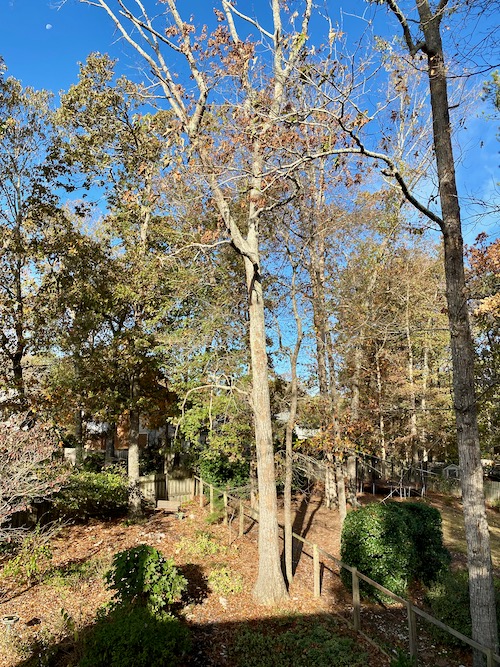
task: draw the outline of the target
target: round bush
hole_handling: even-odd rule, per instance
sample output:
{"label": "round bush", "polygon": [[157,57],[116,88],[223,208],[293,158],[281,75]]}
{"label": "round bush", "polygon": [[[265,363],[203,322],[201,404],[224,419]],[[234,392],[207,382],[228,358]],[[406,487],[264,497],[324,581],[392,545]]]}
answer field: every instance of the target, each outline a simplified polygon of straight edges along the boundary
{"label": "round bush", "polygon": [[109,587],[115,590],[114,601],[115,605],[126,603],[135,603],[146,606],[153,612],[159,612],[180,601],[183,592],[187,585],[187,581],[178,571],[172,559],[166,559],[156,548],[143,544],[115,554],[113,558],[112,568],[105,577]]}
{"label": "round bush", "polygon": [[[398,595],[404,595],[416,568],[417,559],[409,528],[404,513],[400,511],[398,503],[377,503],[348,513],[344,522],[341,540],[341,560],[348,565],[354,566],[364,574]],[[359,587],[369,594],[381,598],[380,594],[362,580]],[[351,587],[351,573],[342,567],[341,574],[342,579],[347,588]]]}
{"label": "round bush", "polygon": [[[398,595],[403,596],[407,592],[408,584],[413,580],[419,580],[429,585],[450,562],[450,556],[443,543],[440,512],[424,503],[390,502],[370,505],[348,514],[343,527],[341,547],[341,560],[349,565],[354,566],[364,574]],[[361,589],[370,594],[384,600],[388,598],[377,592],[365,582],[361,582]],[[342,569],[342,579],[345,585],[351,588],[351,573]]]}
{"label": "round bush", "polygon": [[407,502],[398,504],[401,510],[413,520],[408,521],[408,527],[411,531],[412,540],[416,551],[417,562],[414,577],[428,586],[439,577],[439,573],[452,562],[449,552],[443,545],[442,521],[440,512],[435,508],[422,502]]}
{"label": "round bush", "polygon": [[154,614],[145,607],[135,606],[123,606],[117,608],[108,615],[98,620],[86,645],[84,656],[79,663],[79,667],[176,667],[185,663],[185,657],[190,649],[190,637],[188,628],[177,619],[165,614]]}

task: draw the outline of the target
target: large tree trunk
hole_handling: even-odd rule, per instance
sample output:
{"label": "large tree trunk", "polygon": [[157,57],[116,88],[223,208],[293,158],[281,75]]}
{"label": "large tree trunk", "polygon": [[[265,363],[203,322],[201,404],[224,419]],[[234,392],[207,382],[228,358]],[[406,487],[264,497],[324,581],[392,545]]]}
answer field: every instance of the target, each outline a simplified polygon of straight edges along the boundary
{"label": "large tree trunk", "polygon": [[259,496],[259,564],[258,575],[253,593],[256,600],[264,604],[274,604],[286,597],[287,593],[280,562],[279,528],[277,518],[277,500],[269,389],[263,297],[261,279],[258,268],[245,256],[245,264],[249,302],[249,318],[252,379],[252,403],[254,418]]}
{"label": "large tree trunk", "polygon": [[[468,316],[460,213],[452,148],[446,73],[440,30],[442,14],[432,15],[428,0],[418,0],[417,5],[420,17],[420,24],[425,37],[425,52],[427,56],[433,123],[434,144],[437,164],[441,207],[443,220],[442,228],[444,243],[446,287],[453,370],[453,390],[467,548],[473,640],[498,650],[498,638],[489,533],[486,515],[474,386],[474,351]],[[482,667],[484,660],[481,653],[474,651],[474,667]]]}

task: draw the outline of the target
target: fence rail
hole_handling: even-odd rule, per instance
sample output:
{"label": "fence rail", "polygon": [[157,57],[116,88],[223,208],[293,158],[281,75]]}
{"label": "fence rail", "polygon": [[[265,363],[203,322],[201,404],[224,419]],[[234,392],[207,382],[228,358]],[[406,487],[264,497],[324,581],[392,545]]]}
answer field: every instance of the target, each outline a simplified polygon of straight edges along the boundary
{"label": "fence rail", "polygon": [[[408,644],[409,654],[415,661],[416,666],[418,659],[418,629],[416,621],[417,616],[455,637],[474,649],[483,653],[486,659],[487,667],[493,667],[500,664],[500,655],[494,653],[492,649],[484,646],[450,627],[418,607],[410,601],[395,594],[391,591],[326,551],[316,544],[297,534],[292,532],[292,538],[300,541],[312,549],[312,556],[308,554],[312,559],[313,567],[313,593],[316,598],[321,596],[321,557],[335,563],[338,568],[343,568],[351,573],[352,581],[352,595],[353,617],[350,623],[354,630],[360,633],[373,643],[372,639],[361,630],[361,618],[362,604],[359,584],[360,580],[364,581],[406,608],[408,631]],[[200,508],[205,505],[204,486],[208,486],[210,511],[213,511],[215,492],[224,499],[224,521],[228,524],[229,516],[229,506],[238,511],[238,533],[240,537],[244,535],[244,521],[245,515],[253,521],[258,521],[258,510],[250,507],[241,500],[225,491],[204,482],[202,478],[195,475],[191,498],[199,497]]]}

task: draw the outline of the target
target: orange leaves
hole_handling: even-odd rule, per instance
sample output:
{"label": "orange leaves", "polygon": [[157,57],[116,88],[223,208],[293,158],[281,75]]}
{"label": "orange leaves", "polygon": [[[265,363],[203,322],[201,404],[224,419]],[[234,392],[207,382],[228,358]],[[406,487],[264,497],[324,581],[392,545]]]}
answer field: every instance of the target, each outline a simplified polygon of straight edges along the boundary
{"label": "orange leaves", "polygon": [[487,237],[484,233],[477,237],[475,245],[468,250],[471,267],[469,279],[469,285],[477,304],[474,313],[477,317],[500,318],[500,293],[498,289],[498,284],[500,277],[500,239],[496,239],[490,245],[486,245]]}

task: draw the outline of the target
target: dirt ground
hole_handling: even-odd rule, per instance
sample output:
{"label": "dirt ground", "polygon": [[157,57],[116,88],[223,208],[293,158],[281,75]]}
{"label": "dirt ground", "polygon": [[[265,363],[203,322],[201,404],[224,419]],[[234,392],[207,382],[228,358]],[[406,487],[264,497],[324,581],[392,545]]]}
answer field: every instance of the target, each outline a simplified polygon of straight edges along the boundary
{"label": "dirt ground", "polygon": [[[231,667],[226,657],[226,647],[230,636],[242,622],[265,618],[269,620],[288,614],[307,616],[333,614],[340,619],[350,619],[352,614],[351,598],[341,584],[335,567],[327,562],[322,569],[322,597],[316,600],[313,595],[312,551],[297,541],[294,556],[296,571],[289,598],[276,609],[255,605],[250,591],[257,574],[257,526],[248,519],[245,525],[245,536],[238,538],[237,518],[231,526],[207,525],[208,507],[201,509],[196,501],[183,505],[183,518],[160,512],[152,512],[143,523],[134,525],[122,520],[105,522],[93,521],[87,524],[66,527],[54,541],[51,567],[63,571],[89,559],[98,559],[99,564],[93,577],[77,581],[71,586],[61,584],[57,577],[47,578],[41,583],[21,587],[12,580],[0,580],[0,616],[17,615],[19,619],[11,633],[3,632],[0,643],[0,667],[20,665],[27,656],[26,645],[37,640],[41,652],[50,650],[51,646],[92,623],[97,609],[109,600],[111,594],[105,588],[102,577],[114,553],[141,543],[148,543],[175,561],[189,581],[189,602],[183,613],[194,633],[196,650],[188,665]],[[294,531],[337,557],[340,552],[338,513],[324,508],[320,494],[295,498]],[[407,641],[407,629],[404,609],[364,603],[361,618],[362,628],[390,653],[396,644],[404,648]],[[445,540],[457,565],[465,565],[463,531],[459,502],[435,496],[431,500],[442,510]],[[467,666],[471,662],[467,653],[454,653],[438,648],[422,627],[419,640],[419,664],[435,667]],[[245,583],[243,592],[222,596],[212,592],[207,581],[209,570],[222,563],[242,576]],[[224,547],[223,553],[212,557],[197,557],[183,552],[182,539],[195,540],[197,531],[211,532]],[[500,514],[491,511],[490,518],[495,566],[500,566]],[[365,644],[371,667],[387,667],[390,659],[358,636],[356,640]],[[339,632],[354,636],[347,625],[339,622]],[[361,503],[371,502],[380,498],[362,496]]]}

